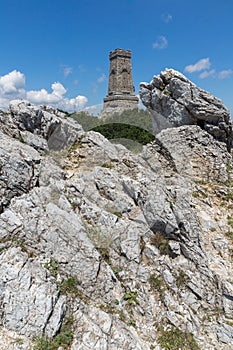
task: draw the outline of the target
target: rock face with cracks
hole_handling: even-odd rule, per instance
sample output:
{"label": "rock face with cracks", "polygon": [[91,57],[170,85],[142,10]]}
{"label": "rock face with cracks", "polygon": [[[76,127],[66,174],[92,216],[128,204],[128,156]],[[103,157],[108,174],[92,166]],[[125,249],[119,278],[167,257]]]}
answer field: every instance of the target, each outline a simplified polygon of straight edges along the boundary
{"label": "rock face with cracks", "polygon": [[154,77],[150,83],[141,83],[140,88],[140,97],[143,103],[153,115],[155,132],[157,133],[165,128],[186,125],[198,125],[209,133],[217,140],[226,143],[228,150],[230,150],[232,146],[233,135],[232,130],[232,124],[229,112],[220,100],[209,93],[199,88],[179,72],[172,69],[167,69]]}
{"label": "rock face with cracks", "polygon": [[[0,113],[1,137],[0,151],[1,155],[0,276],[0,300],[1,306],[0,349],[35,349],[39,346],[78,350],[95,349],[99,350],[202,349],[231,350],[233,345],[233,283],[232,279],[233,251],[232,222],[233,218],[232,159],[224,144],[215,140],[211,135],[197,125],[191,125],[165,129],[157,135],[154,142],[143,147],[142,153],[135,155],[121,145],[113,145],[101,135],[92,131],[84,133],[81,128],[58,111],[33,106],[23,101],[12,103],[9,113]],[[54,123],[59,125],[59,135],[69,134],[70,144],[61,137],[56,138],[56,152],[48,137]]]}

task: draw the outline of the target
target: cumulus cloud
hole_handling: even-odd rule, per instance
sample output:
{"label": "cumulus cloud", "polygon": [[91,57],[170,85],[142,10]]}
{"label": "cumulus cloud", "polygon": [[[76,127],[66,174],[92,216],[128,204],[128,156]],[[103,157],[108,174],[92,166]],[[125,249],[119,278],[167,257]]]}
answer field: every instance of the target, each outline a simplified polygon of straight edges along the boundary
{"label": "cumulus cloud", "polygon": [[231,69],[226,69],[228,70],[223,70],[218,73],[218,78],[222,80],[223,79],[229,78],[233,73],[233,70]]}
{"label": "cumulus cloud", "polygon": [[101,83],[105,81],[106,79],[106,75],[103,73],[97,80],[98,83]]}
{"label": "cumulus cloud", "polygon": [[26,95],[27,99],[31,102],[33,103],[52,104],[60,101],[63,97],[63,96],[66,92],[66,90],[62,84],[58,82],[56,82],[51,85],[52,91],[52,93],[46,92],[48,91],[44,89],[38,90],[32,90],[27,92]]}
{"label": "cumulus cloud", "polygon": [[68,99],[69,98],[64,98],[62,99],[56,104],[56,108],[59,108],[66,111],[78,111],[83,110],[88,101],[87,97],[85,96],[79,95],[74,98]]}
{"label": "cumulus cloud", "polygon": [[216,71],[217,70],[213,69],[209,71],[206,71],[202,72],[199,76],[200,79],[204,79],[208,77],[215,77],[216,75]]}
{"label": "cumulus cloud", "polygon": [[152,47],[155,49],[164,49],[168,47],[168,41],[166,37],[164,36],[158,36],[156,42],[153,43]]}
{"label": "cumulus cloud", "polygon": [[79,95],[73,98],[69,98],[64,96],[67,91],[63,85],[59,82],[56,82],[51,85],[51,92],[48,92],[46,89],[26,91],[25,87],[25,83],[26,79],[24,74],[15,70],[3,76],[0,76],[0,109],[7,109],[11,100],[16,99],[26,99],[30,102],[36,104],[44,104],[53,106],[54,108],[58,108],[63,109],[67,111],[75,111],[82,110],[85,106],[87,104],[88,100],[86,96]]}
{"label": "cumulus cloud", "polygon": [[57,108],[63,109],[67,111],[81,110],[86,104],[89,100],[84,96],[80,96],[80,95],[70,99],[63,96],[67,91],[61,83],[57,82],[56,82],[51,85],[52,92],[50,94],[47,90],[43,89],[36,91],[28,91],[26,95],[27,99],[31,102],[37,104],[48,104],[53,106]]}
{"label": "cumulus cloud", "polygon": [[3,76],[0,76],[0,108],[4,109],[8,108],[9,102],[10,100],[20,98],[25,98],[25,78],[24,74],[16,70],[13,70],[13,71]]}
{"label": "cumulus cloud", "polygon": [[162,17],[161,15],[163,22],[168,23],[171,21],[172,21],[172,15],[168,14],[162,14]]}
{"label": "cumulus cloud", "polygon": [[201,59],[194,64],[193,65],[189,65],[185,67],[184,71],[190,73],[197,72],[203,70],[209,69],[211,65],[210,60],[209,58],[205,58]]}
{"label": "cumulus cloud", "polygon": [[5,75],[0,77],[0,89],[1,95],[14,94],[22,93],[24,92],[25,84],[25,75],[20,72],[15,70]]}
{"label": "cumulus cloud", "polygon": [[204,71],[198,75],[201,80],[209,77],[216,78],[221,80],[229,78],[233,73],[233,70],[231,69],[226,69],[219,72],[218,72],[214,69],[208,69],[211,67],[211,63],[209,58],[203,58],[196,62],[195,64],[186,66],[184,70],[186,72],[191,73],[195,72]]}

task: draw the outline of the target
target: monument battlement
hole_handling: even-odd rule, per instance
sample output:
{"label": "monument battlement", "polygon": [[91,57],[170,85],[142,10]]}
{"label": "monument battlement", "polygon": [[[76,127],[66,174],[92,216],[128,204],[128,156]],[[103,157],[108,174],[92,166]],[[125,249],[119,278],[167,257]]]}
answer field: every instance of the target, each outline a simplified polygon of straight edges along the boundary
{"label": "monument battlement", "polygon": [[127,58],[131,59],[131,50],[124,50],[122,49],[118,48],[110,52],[109,57],[110,60],[115,58],[116,56],[121,57]]}

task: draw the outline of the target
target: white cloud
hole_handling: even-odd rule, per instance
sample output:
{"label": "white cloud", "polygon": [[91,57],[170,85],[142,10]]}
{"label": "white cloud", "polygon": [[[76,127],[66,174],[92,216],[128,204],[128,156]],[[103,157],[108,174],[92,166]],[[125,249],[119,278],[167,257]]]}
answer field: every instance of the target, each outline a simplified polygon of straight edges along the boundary
{"label": "white cloud", "polygon": [[163,21],[166,23],[170,23],[168,22],[172,21],[172,15],[168,14],[162,14],[162,16],[161,16]]}
{"label": "white cloud", "polygon": [[73,98],[68,98],[64,96],[67,91],[65,87],[59,82],[56,82],[51,85],[52,93],[48,92],[46,89],[25,91],[25,74],[15,70],[3,76],[0,76],[0,109],[7,109],[11,100],[16,99],[27,99],[29,102],[40,105],[41,104],[50,105],[55,108],[59,108],[68,111],[76,111],[81,110],[84,108],[88,101],[87,97],[80,95]]}
{"label": "white cloud", "polygon": [[199,76],[200,79],[204,79],[208,77],[215,77],[216,75],[216,71],[217,70],[213,69],[209,71],[206,71],[202,72]]}
{"label": "white cloud", "polygon": [[168,41],[165,36],[158,36],[157,39],[157,41],[153,43],[152,47],[155,49],[164,49],[168,47]]}
{"label": "white cloud", "polygon": [[217,71],[214,69],[209,70],[211,63],[209,58],[203,58],[196,62],[195,64],[186,66],[184,70],[186,72],[191,73],[196,72],[203,71],[199,76],[200,79],[204,79],[208,77],[217,78],[222,80],[228,78],[233,74],[233,70],[231,69],[226,69],[219,72],[215,72]]}
{"label": "white cloud", "polygon": [[63,109],[67,111],[81,110],[86,104],[89,100],[84,96],[80,95],[70,99],[63,96],[67,91],[61,83],[57,82],[56,82],[51,85],[52,91],[50,94],[46,89],[42,89],[38,91],[28,91],[26,95],[27,99],[31,102],[37,104],[48,104],[53,106],[57,108]]}
{"label": "white cloud", "polygon": [[193,65],[189,65],[185,67],[184,71],[190,73],[197,72],[202,70],[209,69],[211,65],[210,60],[209,58],[205,58],[201,59],[194,64]]}
{"label": "white cloud", "polygon": [[68,99],[69,98],[64,98],[59,101],[56,105],[56,108],[59,108],[66,111],[79,111],[83,110],[88,101],[87,97],[85,96],[79,95],[74,98]]}
{"label": "white cloud", "polygon": [[9,104],[9,101],[13,99],[24,98],[25,98],[25,78],[24,74],[18,71],[14,70],[13,71],[3,76],[0,76],[0,108],[3,109],[7,109]]}
{"label": "white cloud", "polygon": [[48,104],[52,104],[60,101],[63,97],[63,96],[66,92],[66,90],[62,84],[58,82],[51,84],[52,92],[52,93],[46,92],[48,91],[44,89],[33,91],[35,90],[28,91],[26,94],[27,99],[31,102],[34,103]]}
{"label": "white cloud", "polygon": [[63,70],[64,77],[66,77],[72,73],[73,72],[73,68],[71,67],[64,67]]}
{"label": "white cloud", "polygon": [[231,69],[223,70],[217,73],[215,69],[213,69],[211,70],[202,72],[199,76],[200,79],[204,79],[208,77],[210,77],[217,78],[221,80],[229,78],[233,73],[233,70]]}
{"label": "white cloud", "polygon": [[25,84],[25,75],[20,72],[15,70],[5,75],[0,77],[0,91],[1,95],[14,94],[22,93],[24,92]]}
{"label": "white cloud", "polygon": [[98,83],[101,83],[105,81],[106,79],[106,75],[103,73],[97,80]]}
{"label": "white cloud", "polygon": [[218,78],[222,80],[227,78],[231,76],[233,74],[233,70],[229,69],[227,70],[223,70],[219,72],[218,77]]}

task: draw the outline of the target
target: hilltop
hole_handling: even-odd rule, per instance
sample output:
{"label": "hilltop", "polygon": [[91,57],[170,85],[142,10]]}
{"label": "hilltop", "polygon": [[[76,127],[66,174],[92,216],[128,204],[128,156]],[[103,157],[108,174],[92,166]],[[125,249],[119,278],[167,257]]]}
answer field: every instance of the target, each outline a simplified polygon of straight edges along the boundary
{"label": "hilltop", "polygon": [[92,131],[85,131],[77,122],[60,111],[45,106],[37,107],[25,101],[13,101],[8,112],[0,112],[1,195],[0,236],[1,312],[0,349],[21,350],[69,349],[122,350],[202,349],[231,350],[233,345],[233,282],[232,278],[233,258],[233,161],[225,142],[220,142],[199,125],[182,125],[165,129],[156,134],[155,140],[143,146],[141,153],[135,154],[122,145],[112,143],[99,133]]}

